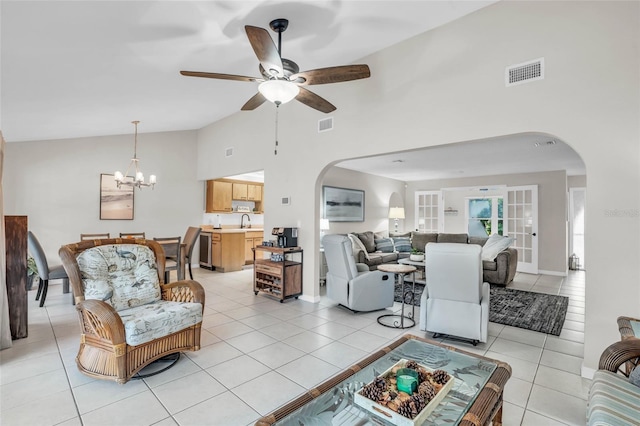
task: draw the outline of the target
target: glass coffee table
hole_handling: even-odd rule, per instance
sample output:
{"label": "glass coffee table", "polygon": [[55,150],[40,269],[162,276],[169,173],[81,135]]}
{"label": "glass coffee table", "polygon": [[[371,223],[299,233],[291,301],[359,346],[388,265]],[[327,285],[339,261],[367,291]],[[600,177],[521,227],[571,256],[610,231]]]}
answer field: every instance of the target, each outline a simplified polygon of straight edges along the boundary
{"label": "glass coffee table", "polygon": [[508,364],[474,354],[430,340],[407,334],[363,360],[259,420],[256,425],[260,426],[277,425],[392,425],[385,417],[373,414],[354,403],[354,393],[401,359],[412,359],[430,368],[445,370],[456,379],[453,387],[423,424],[428,425],[487,425],[492,423],[497,426],[502,425],[502,408],[504,387],[511,374],[511,369]]}

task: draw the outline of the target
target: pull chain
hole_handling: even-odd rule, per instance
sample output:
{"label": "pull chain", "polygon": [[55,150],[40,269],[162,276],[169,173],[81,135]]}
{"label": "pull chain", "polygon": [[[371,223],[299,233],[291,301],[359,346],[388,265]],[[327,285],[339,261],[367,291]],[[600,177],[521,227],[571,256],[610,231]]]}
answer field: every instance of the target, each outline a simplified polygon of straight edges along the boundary
{"label": "pull chain", "polygon": [[276,109],[275,128],[275,142],[274,155],[277,155],[278,151],[277,152],[278,146],[278,120],[279,104],[276,104]]}

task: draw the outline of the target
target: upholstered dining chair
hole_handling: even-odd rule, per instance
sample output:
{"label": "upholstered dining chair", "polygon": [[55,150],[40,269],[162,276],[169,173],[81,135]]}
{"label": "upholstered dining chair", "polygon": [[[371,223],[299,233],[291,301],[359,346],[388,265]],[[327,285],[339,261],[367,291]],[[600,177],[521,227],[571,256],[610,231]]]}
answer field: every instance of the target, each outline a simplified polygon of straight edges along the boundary
{"label": "upholstered dining chair", "polygon": [[471,340],[474,345],[480,342],[486,342],[488,333],[490,287],[488,282],[483,282],[481,253],[482,247],[475,244],[443,243],[427,243],[425,253],[425,262],[427,282],[421,298],[420,311],[420,330],[434,333],[434,338],[440,335],[447,335]]}
{"label": "upholstered dining chair", "polygon": [[39,284],[35,300],[40,300],[39,306],[44,307],[46,296],[47,296],[49,280],[59,279],[63,280],[63,287],[68,287],[68,277],[62,265],[49,266],[46,256],[42,247],[35,235],[29,230],[27,239],[28,245],[28,249],[35,261],[38,270]]}
{"label": "upholstered dining chair", "polygon": [[355,263],[351,242],[346,235],[330,234],[322,238],[328,270],[326,277],[326,295],[331,299],[353,311],[361,311],[365,312],[379,310],[394,306],[394,282],[393,275],[379,271],[369,271],[367,265]]}
{"label": "upholstered dining chair", "polygon": [[183,259],[182,270],[182,277],[185,277],[185,273],[184,270],[185,264],[188,265],[190,279],[193,279],[192,270],[192,255],[195,244],[201,231],[201,227],[188,227],[185,235],[183,240],[182,255]]}
{"label": "upholstered dining chair", "polygon": [[183,267],[181,258],[182,256],[181,252],[182,248],[181,243],[181,238],[179,235],[178,237],[154,238],[154,241],[158,242],[163,248],[165,256],[165,264],[164,283],[170,283],[170,271],[176,271],[179,280],[185,276],[181,272]]}
{"label": "upholstered dining chair", "polygon": [[97,239],[106,239],[110,238],[110,234],[108,233],[95,233],[93,234],[80,234],[80,241],[90,240]]}
{"label": "upholstered dining chair", "polygon": [[152,362],[176,353],[175,361],[168,368],[177,362],[181,351],[195,351],[200,349],[201,324],[205,300],[204,290],[198,282],[190,280],[179,281],[169,284],[163,284],[160,278],[164,273],[165,259],[162,247],[155,241],[117,238],[83,241],[61,247],[59,253],[73,288],[82,332],[76,363],[81,372],[91,377],[125,383],[132,378],[145,377],[138,372]]}
{"label": "upholstered dining chair", "polygon": [[120,238],[128,238],[141,239],[145,239],[145,232],[134,232],[122,233],[123,232],[119,233]]}

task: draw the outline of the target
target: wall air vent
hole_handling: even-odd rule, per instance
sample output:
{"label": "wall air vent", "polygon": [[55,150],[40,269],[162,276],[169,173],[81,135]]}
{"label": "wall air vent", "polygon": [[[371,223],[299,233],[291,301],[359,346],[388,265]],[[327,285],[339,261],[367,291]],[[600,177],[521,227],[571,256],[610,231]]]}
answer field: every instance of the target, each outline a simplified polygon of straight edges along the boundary
{"label": "wall air vent", "polygon": [[231,148],[226,148],[225,151],[225,157],[231,157],[233,154],[233,147],[229,147]]}
{"label": "wall air vent", "polygon": [[505,70],[505,83],[506,87],[512,86],[538,80],[544,79],[544,58],[540,58],[529,62],[508,66]]}
{"label": "wall air vent", "polygon": [[329,118],[319,120],[318,123],[318,131],[319,133],[332,130],[333,128],[333,117],[329,117]]}

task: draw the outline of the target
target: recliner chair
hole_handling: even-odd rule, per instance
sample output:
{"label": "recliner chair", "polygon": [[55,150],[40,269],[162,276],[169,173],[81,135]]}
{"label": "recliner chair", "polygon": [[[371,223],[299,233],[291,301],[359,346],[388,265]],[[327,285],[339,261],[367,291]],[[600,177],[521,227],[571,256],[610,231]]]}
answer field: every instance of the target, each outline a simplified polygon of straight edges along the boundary
{"label": "recliner chair", "polygon": [[427,284],[421,298],[420,319],[420,330],[434,333],[434,337],[442,334],[471,340],[474,345],[478,342],[486,342],[488,333],[490,287],[488,283],[482,281],[483,273],[481,255],[482,248],[478,245],[472,244],[440,243],[427,243],[425,252]]}
{"label": "recliner chair", "polygon": [[365,312],[379,310],[394,306],[394,280],[392,274],[384,273],[380,271],[370,271],[366,264],[356,264],[353,254],[351,242],[348,237],[344,235],[333,234],[324,236],[322,240],[328,269],[326,276],[327,297],[335,301],[353,311],[361,311]]}

